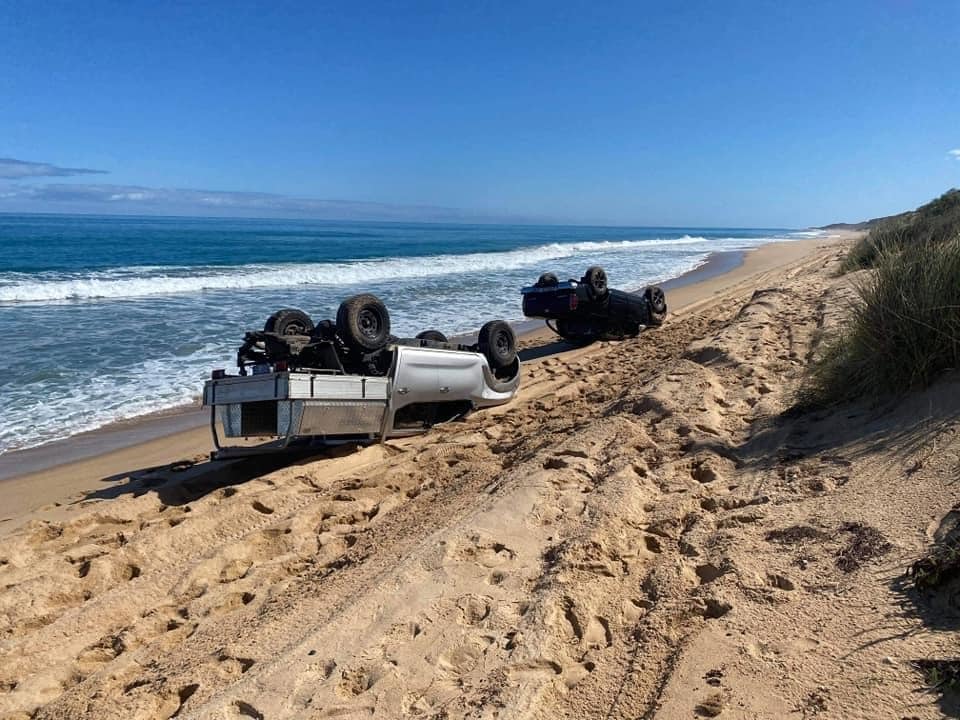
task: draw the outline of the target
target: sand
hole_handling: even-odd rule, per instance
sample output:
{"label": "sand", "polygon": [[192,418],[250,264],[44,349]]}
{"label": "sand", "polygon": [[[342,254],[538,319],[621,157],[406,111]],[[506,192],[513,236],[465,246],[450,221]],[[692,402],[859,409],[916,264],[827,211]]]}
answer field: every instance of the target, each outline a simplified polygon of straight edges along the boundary
{"label": "sand", "polygon": [[[203,461],[212,448],[207,411],[191,410],[122,423],[49,446],[11,453],[0,459],[0,489],[3,499],[0,522],[12,523],[30,510],[56,502],[63,502],[78,493],[104,489],[126,481],[130,474],[182,460]],[[789,265],[827,242],[820,239],[771,243],[749,251],[733,269],[718,276],[704,266],[666,284],[671,311],[682,312],[692,305],[710,301],[714,296],[751,278],[758,273]],[[572,351],[540,322],[524,323],[521,345],[532,357],[544,353],[568,356]],[[830,242],[840,241],[849,234],[839,233],[831,237]]]}
{"label": "sand", "polygon": [[957,654],[955,605],[928,605],[903,583],[906,569],[927,547],[957,502],[959,380],[948,378],[931,390],[882,408],[850,407],[807,415],[786,412],[809,355],[834,330],[851,295],[848,279],[834,276],[844,241],[819,240],[761,247],[732,273],[670,291],[671,315],[664,327],[632,340],[549,354],[526,363],[522,394],[512,403],[433,430],[428,436],[299,461],[289,466],[241,463],[135,470],[204,456],[206,434],[189,431],[4,483],[0,575],[0,717],[75,718],[696,718],[934,718],[956,716],[954,699],[928,691],[912,660]]}

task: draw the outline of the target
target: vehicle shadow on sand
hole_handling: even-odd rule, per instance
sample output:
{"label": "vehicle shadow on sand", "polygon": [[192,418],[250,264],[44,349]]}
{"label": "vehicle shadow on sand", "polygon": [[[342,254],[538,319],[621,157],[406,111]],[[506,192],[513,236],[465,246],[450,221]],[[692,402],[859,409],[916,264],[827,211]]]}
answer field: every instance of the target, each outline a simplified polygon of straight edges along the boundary
{"label": "vehicle shadow on sand", "polygon": [[279,469],[294,466],[321,459],[341,456],[356,451],[357,446],[351,445],[332,448],[317,448],[270,455],[265,455],[227,460],[209,460],[200,462],[180,461],[161,466],[143,468],[124,472],[100,479],[103,483],[125,482],[84,494],[76,503],[81,503],[93,500],[110,500],[126,495],[138,496],[151,492],[155,493],[161,502],[169,506],[179,506],[193,502],[221,488],[241,484]]}
{"label": "vehicle shadow on sand", "polygon": [[518,356],[521,362],[528,362],[555,355],[584,347],[564,340],[560,339],[542,345],[520,349],[518,352]]}
{"label": "vehicle shadow on sand", "polygon": [[[326,458],[339,457],[353,453],[363,445],[350,444],[329,448],[316,448],[227,460],[197,462],[185,460],[160,466],[140,468],[115,474],[101,479],[102,483],[120,483],[84,494],[77,502],[114,499],[124,495],[139,496],[153,491],[163,503],[170,506],[178,506],[193,502],[214,491],[228,486],[241,484],[277,470]],[[522,362],[529,362],[578,349],[583,346],[558,339],[544,344],[520,349],[518,355]]]}

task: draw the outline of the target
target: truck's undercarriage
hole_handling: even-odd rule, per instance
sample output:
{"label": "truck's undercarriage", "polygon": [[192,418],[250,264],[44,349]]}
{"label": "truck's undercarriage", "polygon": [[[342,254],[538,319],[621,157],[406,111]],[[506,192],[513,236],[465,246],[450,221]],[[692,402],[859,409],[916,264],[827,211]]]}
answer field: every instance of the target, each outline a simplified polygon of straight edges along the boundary
{"label": "truck's undercarriage", "polygon": [[[375,440],[420,433],[436,423],[448,421],[474,409],[509,402],[518,388],[520,367],[513,328],[501,320],[485,323],[474,344],[452,343],[439,331],[427,330],[414,338],[402,339],[391,335],[389,316],[382,302],[371,294],[352,297],[342,303],[336,321],[327,320],[315,325],[306,313],[288,307],[270,315],[262,330],[247,332],[237,354],[238,376],[218,369],[204,387],[204,405],[211,408],[211,427],[217,459],[285,450],[293,446]],[[223,447],[220,437],[256,439],[258,444]]]}

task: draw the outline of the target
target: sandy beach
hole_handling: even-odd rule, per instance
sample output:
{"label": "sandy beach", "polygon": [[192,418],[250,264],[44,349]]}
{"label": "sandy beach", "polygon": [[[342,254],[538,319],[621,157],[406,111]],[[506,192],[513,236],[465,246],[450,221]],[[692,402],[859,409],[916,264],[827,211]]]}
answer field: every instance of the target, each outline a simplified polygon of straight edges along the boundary
{"label": "sandy beach", "polygon": [[956,522],[959,382],[951,378],[890,408],[855,407],[804,415],[787,411],[815,345],[833,332],[852,296],[849,276],[837,277],[836,267],[852,234],[763,245],[721,275],[688,278],[667,290],[671,313],[664,326],[632,340],[571,349],[543,330],[523,336],[528,352],[521,393],[513,403],[440,427],[423,437],[299,460],[208,463],[209,435],[205,426],[180,430],[0,481],[0,718],[686,718],[936,718],[956,716],[957,709],[928,691],[912,660],[957,651],[951,608],[919,610],[901,584],[906,569],[946,524]]}
{"label": "sandy beach", "polygon": [[[208,413],[197,407],[173,409],[167,412],[119,423],[39,447],[0,455],[0,484],[6,499],[6,517],[16,516],[44,504],[64,499],[78,492],[100,489],[107,483],[124,480],[131,471],[159,466],[186,459],[193,461],[203,459],[211,448]],[[759,272],[789,264],[821,244],[822,240],[768,243],[750,252],[725,253],[723,257],[712,257],[701,267],[663,284],[669,296],[671,310],[678,312],[695,303],[701,302]],[[528,349],[548,347],[548,352],[569,352],[540,321],[525,321],[517,326],[522,347]]]}

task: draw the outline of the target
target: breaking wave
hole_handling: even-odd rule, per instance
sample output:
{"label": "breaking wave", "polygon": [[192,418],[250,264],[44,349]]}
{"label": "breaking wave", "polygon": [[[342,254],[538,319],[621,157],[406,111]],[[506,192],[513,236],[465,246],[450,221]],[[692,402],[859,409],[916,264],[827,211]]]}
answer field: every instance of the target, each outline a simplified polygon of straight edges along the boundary
{"label": "breaking wave", "polygon": [[0,304],[41,303],[109,298],[131,298],[219,290],[292,287],[307,285],[336,287],[401,279],[511,270],[535,265],[547,260],[597,253],[666,249],[672,246],[711,243],[704,237],[684,236],[676,239],[665,239],[555,243],[503,252],[403,257],[346,262],[184,267],[132,267],[80,273],[0,273]]}

